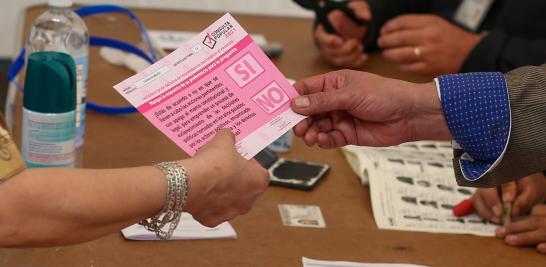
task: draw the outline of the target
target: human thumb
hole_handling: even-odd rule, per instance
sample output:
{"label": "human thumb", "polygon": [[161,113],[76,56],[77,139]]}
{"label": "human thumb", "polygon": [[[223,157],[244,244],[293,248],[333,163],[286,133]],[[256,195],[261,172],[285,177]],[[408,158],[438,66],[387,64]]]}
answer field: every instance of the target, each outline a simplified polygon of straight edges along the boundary
{"label": "human thumb", "polygon": [[297,113],[304,115],[316,115],[332,111],[339,110],[343,110],[347,109],[348,99],[347,94],[341,91],[337,90],[335,91],[314,93],[312,94],[299,96],[293,99],[291,105],[292,109]]}
{"label": "human thumb", "polygon": [[235,137],[231,130],[227,129],[219,129],[213,139],[209,142],[209,145],[230,146],[230,147],[234,146],[235,142]]}

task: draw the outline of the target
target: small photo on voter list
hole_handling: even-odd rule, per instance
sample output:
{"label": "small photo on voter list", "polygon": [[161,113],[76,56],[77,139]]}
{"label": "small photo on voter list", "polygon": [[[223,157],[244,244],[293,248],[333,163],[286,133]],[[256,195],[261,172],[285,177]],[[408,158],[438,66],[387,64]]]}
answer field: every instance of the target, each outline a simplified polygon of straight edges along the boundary
{"label": "small photo on voter list", "polygon": [[280,204],[278,206],[282,221],[285,226],[302,227],[321,228],[325,228],[326,226],[324,219],[321,212],[320,207],[316,206],[302,205],[294,205]]}

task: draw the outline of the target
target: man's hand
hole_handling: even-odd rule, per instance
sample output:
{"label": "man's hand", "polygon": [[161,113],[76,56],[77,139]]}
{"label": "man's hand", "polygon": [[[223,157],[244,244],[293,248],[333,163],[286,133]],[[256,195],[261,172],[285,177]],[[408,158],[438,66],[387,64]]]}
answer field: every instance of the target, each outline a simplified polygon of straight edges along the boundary
{"label": "man's hand", "polygon": [[298,82],[294,86],[302,96],[293,99],[292,107],[295,112],[311,117],[299,123],[294,129],[296,135],[303,138],[306,144],[310,146],[316,144],[324,148],[332,148],[348,145],[385,146],[394,145],[409,141],[425,139],[450,139],[450,134],[442,112],[434,83],[422,84],[417,84],[386,78],[368,73],[347,70],[343,70],[309,78]]}
{"label": "man's hand", "polygon": [[378,40],[378,44],[383,50],[384,57],[392,61],[399,63],[401,71],[417,74],[438,76],[443,74],[458,73],[469,54],[481,39],[481,35],[467,32],[440,17],[432,15],[402,15],[391,20],[386,23],[381,30],[381,35]]}
{"label": "man's hand", "polygon": [[[515,181],[516,186],[513,190],[503,191],[502,202],[512,202],[512,213],[511,215],[515,217],[523,215],[529,212],[533,206],[543,203],[546,199],[546,178],[542,172],[522,178]],[[472,199],[473,204],[476,210],[481,217],[496,223],[500,223],[500,218],[502,211],[501,202],[501,198],[498,193],[496,188],[490,188],[486,189],[478,189]]]}
{"label": "man's hand", "polygon": [[536,245],[536,249],[541,253],[546,253],[546,204],[533,206],[530,216],[523,220],[512,223],[505,227],[501,227],[496,230],[496,236],[505,240],[508,245],[519,246]]}
{"label": "man's hand", "polygon": [[249,212],[257,198],[265,191],[269,184],[269,173],[254,160],[247,161],[235,150],[235,138],[229,130],[223,129],[217,133],[212,141],[199,150],[196,156],[189,160],[194,160],[198,168],[194,168],[196,176],[189,172],[189,193],[186,211],[192,214],[194,218],[204,225],[211,227],[240,215]]}
{"label": "man's hand", "polygon": [[[314,37],[318,44],[325,59],[330,63],[338,67],[351,68],[359,68],[366,62],[367,56],[363,51],[363,46],[361,42],[366,33],[366,27],[357,25],[341,11],[335,10],[328,15],[328,19],[339,34],[339,35],[327,33],[321,25],[318,25],[314,33]],[[371,21],[371,12],[368,4],[364,1],[351,1],[348,5],[354,12],[356,17],[364,21]]]}

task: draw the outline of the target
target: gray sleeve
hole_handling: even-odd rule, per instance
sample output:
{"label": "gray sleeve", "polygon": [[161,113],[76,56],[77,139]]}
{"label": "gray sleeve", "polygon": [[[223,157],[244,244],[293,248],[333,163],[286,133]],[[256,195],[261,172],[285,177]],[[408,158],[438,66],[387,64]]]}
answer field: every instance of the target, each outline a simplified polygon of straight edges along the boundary
{"label": "gray sleeve", "polygon": [[479,187],[493,187],[528,175],[546,170],[546,65],[531,67],[522,67],[507,73],[505,77],[509,91],[509,95],[511,114],[511,129],[509,142],[505,153],[500,163],[493,170],[477,181],[471,182],[465,179],[461,172],[459,161],[462,151],[458,150],[454,151],[454,162],[455,173],[458,184],[462,186]]}

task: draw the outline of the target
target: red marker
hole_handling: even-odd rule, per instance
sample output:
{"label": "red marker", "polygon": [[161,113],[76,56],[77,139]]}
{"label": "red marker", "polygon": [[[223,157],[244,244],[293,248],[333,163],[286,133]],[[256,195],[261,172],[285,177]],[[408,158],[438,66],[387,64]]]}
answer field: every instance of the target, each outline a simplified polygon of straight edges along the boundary
{"label": "red marker", "polygon": [[455,206],[452,211],[454,216],[459,217],[468,215],[474,212],[474,207],[471,199],[468,199],[464,200]]}

